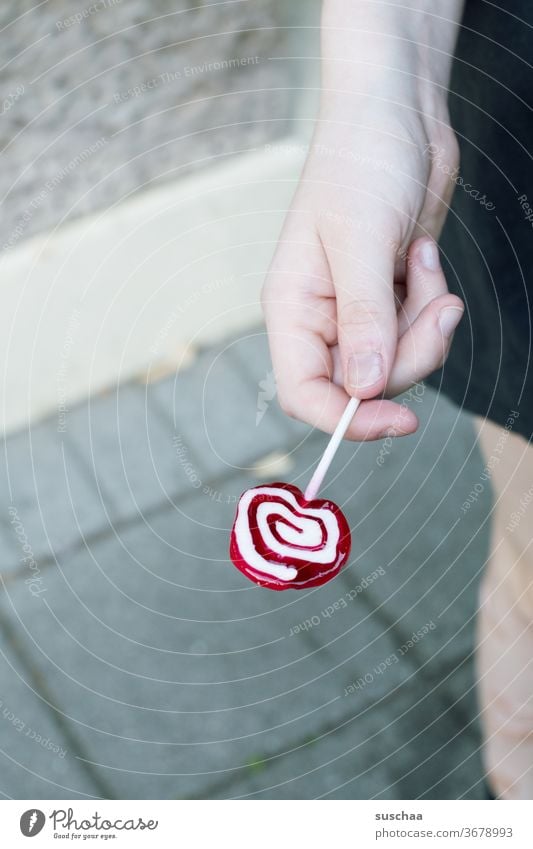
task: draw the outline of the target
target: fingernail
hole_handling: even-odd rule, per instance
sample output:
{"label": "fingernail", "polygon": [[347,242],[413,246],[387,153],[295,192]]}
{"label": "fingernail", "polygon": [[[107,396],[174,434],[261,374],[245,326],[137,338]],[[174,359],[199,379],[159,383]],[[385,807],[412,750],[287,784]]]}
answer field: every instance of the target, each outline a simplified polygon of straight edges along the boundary
{"label": "fingernail", "polygon": [[371,386],[379,380],[383,375],[383,360],[381,355],[377,352],[370,352],[353,355],[348,362],[348,378],[350,385],[356,389],[362,389]]}
{"label": "fingernail", "polygon": [[463,310],[457,307],[448,307],[441,310],[439,314],[439,324],[443,336],[447,338],[450,337],[458,325],[463,314]]}
{"label": "fingernail", "polygon": [[427,240],[427,241],[423,242],[420,248],[420,256],[422,264],[427,270],[434,271],[438,271],[440,267],[439,251],[435,242]]}

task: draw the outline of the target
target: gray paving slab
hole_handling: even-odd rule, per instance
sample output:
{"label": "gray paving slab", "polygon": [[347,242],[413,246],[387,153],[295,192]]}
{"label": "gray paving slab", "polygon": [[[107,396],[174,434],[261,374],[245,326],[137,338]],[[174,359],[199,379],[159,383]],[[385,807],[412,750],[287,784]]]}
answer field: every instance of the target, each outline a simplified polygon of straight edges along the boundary
{"label": "gray paving slab", "polygon": [[[7,588],[14,608],[2,610],[18,630],[39,669],[54,689],[61,710],[102,774],[126,797],[165,797],[201,795],[220,779],[251,782],[259,762],[290,750],[305,735],[311,739],[325,727],[331,731],[352,720],[354,745],[369,743],[365,769],[356,783],[349,755],[344,758],[348,772],[319,767],[320,785],[312,777],[295,778],[302,766],[290,766],[290,791],[309,797],[334,790],[338,798],[382,794],[394,783],[392,797],[428,783],[410,741],[409,718],[401,736],[393,727],[402,723],[399,707],[407,699],[407,717],[416,716],[415,729],[425,728],[425,750],[445,771],[427,768],[442,792],[453,795],[458,773],[465,789],[476,782],[478,737],[471,671],[464,648],[471,643],[471,624],[465,630],[469,638],[449,658],[456,618],[434,620],[443,607],[464,613],[473,603],[475,560],[453,572],[454,580],[439,581],[443,564],[435,558],[423,584],[414,574],[436,543],[415,533],[435,506],[419,484],[433,465],[441,434],[424,443],[424,426],[417,438],[417,464],[410,458],[415,446],[398,442],[377,475],[374,471],[380,444],[343,446],[326,493],[343,506],[354,529],[354,558],[340,579],[308,593],[272,593],[251,586],[228,562],[227,543],[236,501],[243,489],[259,481],[250,474],[227,478],[214,486],[191,487],[190,495],[47,570],[40,608],[31,608],[23,586]],[[294,452],[291,479],[304,487],[326,438],[314,433]],[[394,768],[377,769],[379,747],[370,729],[392,726],[385,748],[399,744]],[[398,513],[397,476],[402,477],[402,506],[413,496],[407,525],[400,524],[391,550],[389,528]],[[462,419],[454,444],[460,457],[445,465],[448,477],[467,450],[472,428]],[[439,403],[438,420],[449,433],[448,411]],[[479,458],[474,454],[463,485],[467,489]],[[457,536],[445,536],[448,553]],[[435,756],[444,739],[447,756]],[[318,757],[326,758],[328,743],[323,742]],[[406,643],[416,630],[424,631],[419,639]],[[451,517],[450,511],[438,514],[439,522]],[[467,751],[469,768],[460,768]]]}
{"label": "gray paving slab", "polygon": [[173,425],[175,449],[180,450],[182,474],[194,485],[201,481],[237,472],[250,466],[252,462],[287,443],[287,432],[281,417],[265,416],[257,422],[258,387],[240,367],[233,351],[234,345],[232,339],[217,346],[203,350],[191,366],[177,372],[174,377],[154,384],[149,390],[154,403]]}
{"label": "gray paving slab", "polygon": [[0,792],[3,797],[18,799],[61,798],[80,799],[98,797],[99,791],[84,770],[60,728],[54,721],[51,712],[35,691],[35,684],[5,641],[0,625]]}
{"label": "gray paving slab", "polygon": [[[473,627],[479,582],[488,551],[491,498],[490,487],[486,485],[472,509],[465,514],[461,507],[483,472],[484,462],[477,447],[475,432],[467,416],[458,416],[456,408],[427,389],[424,404],[416,408],[422,420],[419,433],[412,437],[395,441],[383,465],[375,463],[384,444],[358,446],[353,456],[348,445],[342,447],[336,468],[340,469],[345,459],[345,468],[336,480],[332,479],[331,488],[349,516],[353,534],[353,560],[341,578],[348,586],[381,566],[385,573],[365,591],[375,610],[404,642],[425,623],[434,622],[436,626],[417,644],[417,656],[440,675],[453,672],[473,650]],[[459,695],[465,686],[460,675],[449,682],[451,691]],[[363,486],[355,491],[350,479],[356,469]],[[335,626],[340,627],[340,616]]]}
{"label": "gray paving slab", "polygon": [[[50,419],[31,428],[10,436],[1,447],[0,460],[2,485],[0,491],[0,512],[9,537],[20,555],[15,561],[7,560],[6,572],[15,570],[25,577],[32,577],[32,559],[38,566],[40,559],[53,556],[86,535],[96,531],[105,524],[105,515],[96,486],[92,483],[83,459],[74,455],[57,426],[57,420]],[[27,561],[21,562],[20,557],[26,557]]]}
{"label": "gray paving slab", "polygon": [[449,708],[449,680],[443,680],[437,688],[427,694],[409,694],[408,709],[400,712],[402,705],[395,705],[394,723],[391,727],[396,756],[392,776],[393,780],[387,788],[396,798],[405,799],[485,799],[484,774],[480,754],[481,739],[477,719],[475,700],[469,691]]}
{"label": "gray paving slab", "polygon": [[25,555],[17,541],[10,523],[12,517],[7,514],[0,523],[0,573],[4,576],[17,571],[22,565],[21,560]]}
{"label": "gray paving slab", "polygon": [[[486,484],[476,503],[465,514],[461,508],[484,470],[471,421],[447,402],[426,389],[424,404],[416,407],[422,423],[418,435],[394,442],[389,455],[380,454],[385,443],[342,445],[325,492],[344,508],[353,531],[353,558],[336,583],[339,590],[336,603],[317,606],[309,634],[331,652],[337,663],[353,670],[354,692],[362,709],[366,706],[386,717],[391,712],[386,700],[392,696],[395,704],[404,687],[421,699],[427,695],[426,716],[451,715],[459,736],[446,749],[460,759],[467,735],[471,751],[476,752],[479,742],[473,668],[473,630],[479,578],[487,556],[491,491]],[[298,450],[301,461],[317,449],[315,440]],[[386,655],[380,644],[381,633],[392,638],[393,649]],[[457,786],[455,777],[443,789],[453,797]],[[472,779],[466,767],[462,776],[468,786]],[[425,745],[438,748],[438,734]],[[475,759],[474,779],[479,778],[479,761]],[[387,462],[375,463],[380,456]]]}
{"label": "gray paving slab", "polygon": [[362,717],[357,713],[313,738],[299,741],[292,750],[256,762],[236,780],[226,785],[213,783],[207,790],[207,798],[294,799],[324,798],[333,799],[426,799],[484,798],[481,780],[482,771],[479,756],[479,737],[470,727],[460,726],[454,713],[440,710],[439,692],[428,698],[416,685],[394,693],[384,708],[372,710]]}
{"label": "gray paving slab", "polygon": [[172,499],[188,488],[188,480],[182,473],[170,423],[154,409],[142,385],[127,383],[79,405],[69,413],[66,422],[65,440],[76,452],[87,468],[97,490],[110,525],[118,519],[134,516]]}
{"label": "gray paving slab", "polygon": [[[216,783],[206,787],[205,798],[247,799],[304,799],[317,798],[327,794],[336,799],[370,798],[373,794],[384,790],[388,773],[383,764],[390,756],[390,733],[382,724],[382,717],[377,711],[365,722],[361,722],[355,710],[353,715],[348,714],[336,727],[317,729],[315,734],[295,740],[293,747],[276,755],[255,760],[245,772],[230,784]],[[385,791],[382,798],[394,798],[393,794]]]}
{"label": "gray paving slab", "polygon": [[[231,772],[255,757],[326,721],[335,722],[342,683],[328,656],[308,642],[305,635],[289,638],[289,623],[306,614],[305,599],[295,601],[242,583],[239,573],[226,562],[227,531],[191,533],[191,520],[172,513],[155,519],[151,529],[147,525],[124,532],[121,539],[98,544],[48,572],[39,610],[21,584],[7,588],[11,604],[2,606],[1,614],[9,618],[42,675],[53,690],[61,713],[120,794],[129,797],[172,797],[198,791],[209,777],[221,770]],[[178,553],[194,548],[194,556]]]}

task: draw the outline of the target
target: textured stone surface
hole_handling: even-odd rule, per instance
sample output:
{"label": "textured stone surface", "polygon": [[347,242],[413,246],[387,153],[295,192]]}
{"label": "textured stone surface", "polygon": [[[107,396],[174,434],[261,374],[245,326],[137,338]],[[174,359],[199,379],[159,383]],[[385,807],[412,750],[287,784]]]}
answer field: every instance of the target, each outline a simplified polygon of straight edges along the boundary
{"label": "textured stone surface", "polygon": [[108,0],[91,13],[86,11],[95,5],[79,0],[58,0],[35,7],[31,0],[9,0],[1,6],[3,89],[5,103],[0,132],[1,157],[0,188],[3,204],[0,244],[15,244],[23,238],[57,225],[60,221],[102,208],[154,183],[172,179],[234,152],[261,145],[284,132],[288,127],[293,101],[292,89],[298,69],[269,59],[287,52],[288,30],[279,29],[286,17],[282,4],[264,0],[251,2],[189,3],[184,0],[171,4],[164,0]]}
{"label": "textured stone surface", "polygon": [[[16,637],[24,673],[51,703],[50,717],[59,721],[97,793],[122,797],[296,798],[480,798],[480,744],[472,665],[473,623],[479,574],[486,556],[490,494],[487,487],[466,516],[460,508],[483,469],[470,421],[427,389],[415,406],[422,424],[416,436],[388,443],[342,444],[323,491],[345,510],[354,536],[349,566],[327,586],[302,593],[273,593],[253,587],[229,562],[227,547],[236,501],[244,489],[265,479],[251,464],[271,449],[286,453],[286,477],[304,489],[328,437],[303,426],[300,435],[287,426],[273,399],[257,424],[257,380],[270,366],[261,330],[202,352],[188,369],[156,385],[127,385],[69,413],[63,435],[53,420],[32,429],[31,454],[27,434],[11,437],[6,446],[20,513],[41,550],[40,505],[58,562],[47,561],[34,598],[21,571],[12,573],[0,606],[0,626]],[[66,494],[70,491],[88,530],[84,539],[76,535]],[[58,457],[64,450],[73,485],[65,489]],[[178,451],[175,436],[180,435],[187,452]]]}
{"label": "textured stone surface", "polygon": [[[22,585],[10,589],[11,612],[6,605],[1,609],[4,617],[16,616],[20,639],[55,695],[55,704],[96,763],[102,764],[118,795],[165,797],[202,790],[196,774],[243,767],[258,754],[290,743],[293,737],[312,732],[317,723],[335,720],[344,677],[333,665],[328,655],[308,642],[304,634],[291,638],[288,633],[295,616],[306,616],[306,604],[246,585],[224,556],[228,533],[191,532],[191,520],[169,513],[155,521],[151,529],[144,525],[69,559],[61,568],[50,567],[46,575],[46,589],[39,608]],[[194,554],[180,554],[178,548],[194,548]]]}
{"label": "textured stone surface", "polygon": [[[63,433],[58,432],[56,419],[52,419],[8,438],[3,444],[0,459],[2,485],[0,489],[0,510],[7,523],[3,532],[10,547],[15,546],[16,556],[14,560],[7,560],[4,571],[9,572],[15,568],[24,580],[37,572],[31,564],[33,556],[38,566],[42,557],[50,557],[77,542],[86,535],[99,530],[105,522],[105,513],[96,486],[91,480],[88,466],[89,446],[86,455],[80,458],[74,454],[66,443]],[[23,562],[22,557],[30,558]]]}
{"label": "textured stone surface", "polygon": [[62,798],[88,798],[100,796],[100,792],[83,769],[48,706],[35,691],[35,683],[5,640],[0,625],[0,796],[17,799]]}
{"label": "textured stone surface", "polygon": [[88,467],[111,527],[115,519],[139,515],[175,497],[188,488],[188,481],[182,473],[173,439],[173,433],[169,422],[153,408],[146,393],[141,386],[128,384],[109,391],[106,395],[81,404],[69,413],[66,423],[65,440]]}
{"label": "textured stone surface", "polygon": [[321,798],[336,799],[430,799],[483,798],[477,734],[461,726],[461,716],[438,709],[441,690],[426,698],[420,695],[424,684],[416,681],[400,691],[395,691],[387,701],[371,710],[359,711],[358,706],[333,728],[318,729],[314,737],[299,739],[293,748],[274,757],[256,761],[252,768],[228,786],[219,781],[207,786],[210,798],[297,799]]}
{"label": "textured stone surface", "polygon": [[440,677],[462,663],[472,650],[472,629],[477,600],[477,589],[488,551],[488,528],[482,525],[490,510],[490,491],[486,488],[467,518],[460,508],[482,472],[483,463],[475,442],[475,433],[467,417],[459,416],[454,406],[427,390],[424,403],[415,406],[421,422],[417,435],[393,443],[390,454],[381,456],[384,462],[379,466],[380,446],[360,446],[353,460],[343,445],[340,463],[345,455],[347,462],[357,466],[363,485],[355,496],[347,474],[343,473],[335,483],[336,495],[351,515],[354,541],[354,566],[344,572],[343,580],[352,581],[351,571],[364,576],[381,565],[386,574],[366,590],[378,612],[404,641],[426,622],[433,621],[436,626],[418,645],[417,652]]}
{"label": "textured stone surface", "polygon": [[281,415],[266,415],[258,421],[258,386],[246,376],[234,353],[234,340],[206,350],[199,354],[193,366],[177,373],[174,377],[156,384],[150,388],[149,397],[172,425],[174,444],[178,453],[181,477],[189,481],[192,488],[200,488],[211,479],[241,471],[263,456],[287,443],[289,434]]}

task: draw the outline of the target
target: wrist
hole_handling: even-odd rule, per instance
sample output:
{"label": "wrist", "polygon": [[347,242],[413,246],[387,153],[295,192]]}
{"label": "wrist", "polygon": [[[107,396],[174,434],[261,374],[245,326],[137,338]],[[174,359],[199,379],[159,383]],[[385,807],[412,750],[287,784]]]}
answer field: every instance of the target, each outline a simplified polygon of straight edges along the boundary
{"label": "wrist", "polygon": [[445,102],[454,49],[464,0],[390,0],[385,4],[367,0],[324,0],[322,16],[322,84],[324,101],[341,102],[347,95],[361,99],[384,98],[390,102],[415,107],[431,100]]}

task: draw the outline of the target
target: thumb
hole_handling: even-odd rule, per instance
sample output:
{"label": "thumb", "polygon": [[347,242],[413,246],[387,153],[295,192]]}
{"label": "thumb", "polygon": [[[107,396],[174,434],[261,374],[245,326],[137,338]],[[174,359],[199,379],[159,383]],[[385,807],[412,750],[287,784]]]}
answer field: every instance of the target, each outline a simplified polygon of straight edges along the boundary
{"label": "thumb", "polygon": [[396,249],[392,238],[379,237],[379,233],[362,228],[352,228],[348,238],[343,238],[338,229],[324,243],[330,267],[337,305],[338,339],[344,385],[348,394],[364,400],[375,397],[384,391],[395,357],[397,342],[397,319],[393,284]]}

